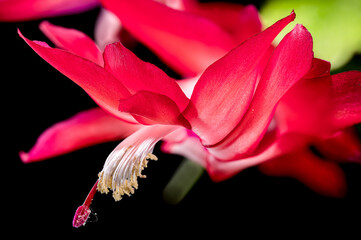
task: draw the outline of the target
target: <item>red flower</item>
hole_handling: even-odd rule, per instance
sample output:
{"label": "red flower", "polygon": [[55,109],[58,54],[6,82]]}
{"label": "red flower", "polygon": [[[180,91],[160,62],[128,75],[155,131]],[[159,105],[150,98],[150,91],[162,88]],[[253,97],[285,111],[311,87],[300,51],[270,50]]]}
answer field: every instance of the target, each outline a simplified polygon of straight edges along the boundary
{"label": "red flower", "polygon": [[33,0],[0,0],[0,21],[19,21],[30,20],[61,15],[78,13],[98,6],[99,2],[98,0],[59,0],[55,1]]}
{"label": "red flower", "polygon": [[[47,130],[38,140],[36,144],[28,154],[21,153],[23,161],[28,162],[41,160],[97,143],[100,141],[108,141],[111,139],[124,137],[123,133],[112,132],[113,136],[108,132],[103,136],[102,125],[113,125],[113,122],[107,124],[103,119],[111,119],[111,116],[98,110],[91,111],[82,113]],[[196,29],[190,29],[190,37],[194,37],[193,42],[198,39],[194,36],[195,30],[204,28],[203,22],[207,22],[208,24],[219,25],[218,28],[222,28],[233,34],[235,40],[232,42],[250,37],[252,33],[260,31],[260,23],[256,9],[252,6],[243,7],[237,4],[205,4],[199,5],[195,1],[187,0],[182,0],[178,1],[161,1],[166,5],[175,8],[190,11],[193,15],[181,13],[179,14],[189,22],[189,17],[198,19],[199,27],[195,22],[192,26]],[[71,50],[76,54],[83,57],[88,58],[102,66],[103,64],[102,54],[92,40],[83,34],[77,31],[54,26],[44,21],[41,25],[41,30],[60,48]],[[115,36],[121,28],[120,22],[115,19],[112,15],[103,11],[98,20],[96,31],[96,37],[98,42],[102,45],[108,41],[117,39],[120,36]],[[178,82],[189,96],[191,95],[195,82],[190,79]],[[211,58],[207,61],[212,61],[212,53],[210,56],[207,52],[203,52],[203,56],[199,54],[195,56],[194,61]],[[85,125],[86,129],[93,128],[98,128],[98,131],[92,131],[87,138],[87,131],[81,130]],[[235,21],[242,23],[248,27],[239,28],[238,26],[233,26]],[[64,138],[67,140],[67,145],[57,144],[55,142],[62,142]],[[167,7],[163,7],[163,11],[174,11]],[[226,13],[227,19],[221,18],[222,13]],[[190,52],[191,49],[185,48],[183,52]],[[206,46],[201,38],[199,44]],[[226,54],[226,49],[224,49],[222,54]],[[159,3],[155,3],[156,8]],[[176,20],[173,16],[171,20]],[[209,52],[213,52],[210,47]],[[43,150],[45,145],[47,150]],[[72,136],[67,135],[71,132]],[[181,59],[182,56],[176,56]],[[188,66],[192,69],[192,65]]]}
{"label": "red flower", "polygon": [[[125,28],[139,37],[142,42],[154,50],[165,60],[171,56],[169,61],[178,61],[173,64],[178,71],[184,74],[200,71],[202,62],[198,59],[207,59],[211,62],[215,55],[214,53],[225,46],[231,46],[230,41],[222,40],[216,47],[210,43],[201,45],[208,41],[209,34],[198,34],[206,29],[203,25],[189,24],[183,28],[183,34],[179,33],[178,29],[170,26],[176,26],[180,22],[190,22],[184,14],[179,13],[177,18],[173,18],[173,10],[145,0],[125,1],[102,0],[102,3],[122,20]],[[211,25],[211,34],[221,30],[224,36],[228,35],[234,42],[238,40],[236,36],[240,36],[244,33],[255,33],[261,29],[257,13],[252,6],[243,7],[227,3],[198,3],[191,0],[185,0],[180,3],[178,1],[178,7],[187,11],[192,14],[196,13],[197,16],[192,16],[195,20],[206,22]],[[343,196],[346,188],[345,177],[341,170],[335,163],[319,164],[319,171],[309,171],[305,174],[293,174],[293,171],[287,172],[287,164],[281,166],[284,161],[274,160],[272,165],[279,163],[274,169],[284,169],[284,173],[280,174],[276,171],[267,170],[268,175],[286,175],[296,178],[317,192],[329,196]],[[309,146],[316,145],[318,152],[321,145],[324,153],[322,159],[314,153],[313,159],[321,161],[334,159],[335,151],[339,160],[355,159],[360,160],[361,146],[358,139],[342,132],[351,130],[347,129],[339,131],[336,135],[342,135],[345,141],[335,140],[341,137],[325,137],[316,140],[310,139],[304,150],[309,151]],[[302,114],[316,117],[312,118],[298,117],[303,121],[298,121],[294,118],[299,115],[288,115],[288,122],[300,130],[304,129],[316,119],[321,124],[322,111],[318,108],[310,108],[309,106],[321,101],[322,108],[326,105],[328,100],[325,96],[325,92],[330,90],[324,86],[321,91],[314,91],[312,100],[308,101],[304,96],[310,96],[310,93],[295,93],[302,90],[302,84],[288,95],[299,96],[294,99],[303,99],[303,108],[310,112]],[[329,62],[318,61],[319,67],[314,67],[314,72],[309,74],[308,78],[325,75],[330,73],[330,66]],[[281,125],[280,115],[287,104],[289,109],[295,109],[298,113],[302,112],[301,106],[290,106],[291,102],[282,105],[277,109],[276,117]],[[179,146],[175,147],[178,143],[173,143],[171,139],[164,145],[164,149],[169,151],[182,148]],[[188,87],[189,96],[196,81],[183,81],[181,86]],[[186,150],[181,153],[189,155],[192,160],[198,158],[188,151],[188,145]],[[136,8],[141,4],[145,4],[150,11],[143,11]],[[167,38],[176,38],[182,44],[174,45]],[[208,50],[203,52],[195,46],[193,40]],[[156,16],[166,16],[166,21],[159,21]],[[252,24],[240,24],[242,18]],[[187,57],[191,51],[193,57],[197,55],[202,57],[194,58]],[[293,156],[289,153],[289,158],[282,157],[292,162]],[[166,31],[167,37],[162,36],[162,31]],[[324,85],[322,80],[315,85]],[[265,173],[266,164],[261,168]],[[318,172],[327,172],[327,174],[318,174]],[[206,36],[206,40],[202,40],[202,36]],[[318,109],[311,113],[310,109]],[[333,184],[336,180],[340,184]],[[333,168],[326,167],[331,164]],[[319,125],[313,129],[319,129]],[[304,163],[299,161],[300,166]],[[246,34],[242,37],[248,38]],[[298,155],[298,149],[295,154]],[[308,179],[316,179],[311,181]],[[338,179],[333,181],[330,179]]]}
{"label": "red flower", "polygon": [[[195,84],[190,99],[186,96],[176,81],[154,66],[139,59],[118,42],[107,46],[101,59],[101,53],[91,40],[79,32],[52,26],[47,23],[43,23],[43,28],[54,42],[63,49],[51,48],[46,43],[28,40],[19,33],[29,45],[45,60],[84,89],[101,107],[121,121],[117,121],[99,110],[92,110],[65,122],[57,128],[62,129],[71,126],[86,128],[99,121],[104,132],[93,133],[95,137],[84,145],[119,137],[136,131],[123,141],[109,156],[99,176],[98,190],[106,193],[110,188],[116,201],[124,194],[131,194],[137,186],[137,177],[142,177],[141,171],[146,165],[148,159],[157,159],[152,153],[155,143],[164,137],[167,141],[163,150],[189,155],[205,166],[213,179],[220,180],[230,177],[245,168],[285,154],[291,153],[308,145],[311,139],[327,138],[336,131],[360,122],[360,72],[351,72],[340,75],[321,77],[324,72],[324,62],[313,58],[311,34],[299,24],[287,35],[269,56],[272,41],[285,26],[296,17],[293,12],[291,15],[279,21],[264,31],[248,39],[206,69],[196,83],[188,80],[179,85]],[[321,115],[304,116],[308,124],[307,128],[299,131],[294,127],[290,112],[279,114],[280,118],[273,118],[279,102],[290,89],[312,90],[313,85],[320,86],[318,90],[326,90],[327,94],[320,94],[321,98],[325,97],[327,105],[319,104],[328,121],[320,126]],[[56,146],[57,136],[50,133],[41,137],[29,154],[22,153],[23,161],[32,161],[51,156],[55,151],[41,156],[41,147],[48,142],[54,141]],[[291,95],[291,100],[283,102],[287,105],[296,104],[295,115],[306,113],[309,102],[299,99],[293,100]],[[107,120],[116,128],[132,127],[122,134],[109,131]],[[78,145],[84,134],[80,131],[70,143],[74,145],[59,152],[66,151]],[[87,208],[91,201],[87,200],[77,216],[85,220],[88,213]],[[298,88],[298,84],[303,85],[312,84],[312,87]],[[331,84],[323,86],[324,79]],[[75,221],[77,226],[84,221]]]}

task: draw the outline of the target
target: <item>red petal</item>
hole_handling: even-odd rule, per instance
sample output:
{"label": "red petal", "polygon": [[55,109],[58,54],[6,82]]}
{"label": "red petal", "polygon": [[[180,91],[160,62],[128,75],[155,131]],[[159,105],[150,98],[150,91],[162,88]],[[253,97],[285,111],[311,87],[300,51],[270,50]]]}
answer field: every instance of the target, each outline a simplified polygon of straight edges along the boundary
{"label": "red petal", "polygon": [[277,110],[277,117],[279,124],[284,131],[296,131],[319,136],[328,136],[328,137],[339,130],[361,122],[361,109],[360,105],[361,99],[361,72],[355,71],[351,71],[334,75],[332,77],[326,77],[311,79],[306,79],[302,81],[289,91],[283,99]]}
{"label": "red petal", "polygon": [[331,114],[330,119],[334,129],[339,129],[354,125],[361,122],[361,72],[357,71],[351,71],[347,72],[341,73],[332,76],[332,92],[331,97],[332,102],[330,103],[331,109]]}
{"label": "red petal", "polygon": [[120,100],[120,111],[131,113],[137,120],[139,122],[143,124],[157,124],[176,125],[180,125],[190,129],[190,123],[184,118],[179,109],[176,103],[167,96],[156,93],[145,91],[139,91],[134,95],[124,100]]}
{"label": "red petal", "polygon": [[262,172],[268,175],[273,176],[291,177],[298,180],[317,193],[327,196],[334,197],[343,197],[346,193],[347,185],[345,176],[341,168],[337,164],[325,161],[319,158],[309,150],[305,149],[264,163],[258,167]]}
{"label": "red petal", "polygon": [[212,22],[204,18],[193,15],[188,13],[175,10],[155,1],[143,0],[102,0],[104,7],[113,12],[118,16],[125,28],[144,44],[150,48],[155,52],[171,66],[184,75],[194,75],[202,71],[213,62],[224,55],[230,49],[234,46],[233,40],[228,33]]}
{"label": "red petal", "polygon": [[[31,41],[24,37],[19,30],[19,35],[26,41],[29,46],[45,60],[55,68],[68,77],[81,87],[103,108],[111,113],[116,117],[119,113],[118,109],[119,103],[119,99],[125,98],[130,96],[129,91],[115,78],[109,73],[98,65],[90,61],[63,50],[51,48],[44,42]],[[118,116],[122,119],[122,115]]]}
{"label": "red petal", "polygon": [[275,117],[276,117],[279,129],[284,132],[289,131],[312,135],[316,136],[320,136],[326,133],[329,134],[328,117],[328,112],[329,110],[327,106],[330,104],[331,78],[329,77],[320,77],[322,78],[304,79],[300,81],[284,95],[277,108]]}
{"label": "red petal", "polygon": [[238,123],[246,111],[249,104],[252,98],[257,78],[257,68],[263,57],[269,48],[273,40],[277,35],[288,23],[294,19],[294,14],[291,15],[279,21],[263,32],[246,41],[209,67],[203,74],[198,81],[194,89],[191,99],[191,103],[186,110],[185,114],[186,118],[190,121],[196,132],[202,139],[203,143],[208,145],[215,144],[223,139]]}
{"label": "red petal", "polygon": [[104,66],[103,58],[102,54],[97,46],[92,39],[85,34],[79,31],[74,29],[70,29],[54,25],[46,21],[44,21],[40,24],[40,28],[47,37],[58,47],[63,49],[96,63],[101,66]]}
{"label": "red petal", "polygon": [[186,158],[199,164],[204,167],[206,167],[206,164],[208,153],[207,149],[202,145],[199,138],[193,134],[189,134],[187,129],[181,128],[171,134],[171,136],[164,138],[161,147],[162,151],[167,153],[180,155]]}
{"label": "red petal", "polygon": [[104,52],[105,69],[118,79],[132,94],[142,90],[155,92],[167,96],[175,102],[182,112],[188,104],[189,100],[184,94],[174,79],[173,79],[168,76],[161,70],[152,64],[144,62],[135,56],[132,52],[127,49],[119,42],[107,46]]}
{"label": "red petal", "polygon": [[321,77],[330,76],[330,72],[331,66],[330,62],[325,61],[321,59],[314,58],[312,63],[312,67],[308,73],[303,77],[306,78],[316,78]]}
{"label": "red petal", "polygon": [[313,59],[312,67],[309,72],[305,75],[303,80],[299,81],[295,86],[290,89],[281,100],[277,108],[275,116],[278,124],[278,128],[282,131],[291,131],[314,135],[321,135],[328,131],[324,123],[328,121],[327,116],[328,115],[326,106],[329,104],[329,100],[331,87],[330,68],[331,67],[330,63],[316,58]]}
{"label": "red petal", "polygon": [[273,115],[278,102],[287,91],[308,72],[311,67],[313,56],[312,45],[313,47],[311,34],[301,25],[296,25],[293,31],[286,35],[274,51],[263,74],[252,101],[245,115],[238,125],[216,148],[224,148],[224,153],[218,157],[225,159],[229,158],[233,154],[238,157],[243,154],[247,154],[254,150],[266,132]]}
{"label": "red petal", "polygon": [[235,175],[241,171],[247,168],[258,165],[273,158],[281,156],[289,153],[294,151],[307,145],[310,140],[309,137],[299,134],[291,134],[291,133],[280,135],[279,136],[273,133],[268,133],[264,138],[258,147],[251,156],[245,158],[237,159],[231,161],[227,161],[217,158],[214,154],[214,149],[208,149],[210,154],[207,160],[207,170],[211,177],[215,181],[222,181],[231,177]]}
{"label": "red petal", "polygon": [[258,33],[262,30],[262,26],[257,9],[256,7],[252,5],[244,6],[240,4],[225,2],[211,2],[207,3],[202,3],[188,4],[185,10],[194,14],[205,18],[210,20],[215,23],[230,34],[234,40],[235,43],[240,43],[252,36]]}
{"label": "red petal", "polygon": [[326,159],[337,162],[357,162],[361,163],[361,143],[359,138],[354,128],[347,128],[343,130],[336,133],[331,137],[327,139],[318,141],[314,145],[316,148]]}
{"label": "red petal", "polygon": [[0,3],[0,21],[22,21],[43,18],[61,15],[68,14],[73,14],[88,10],[97,6],[98,4],[98,0],[59,0],[55,1],[33,0],[2,0]]}
{"label": "red petal", "polygon": [[98,107],[80,113],[64,121],[58,123],[52,126],[42,133],[37,140],[36,143],[28,153],[21,152],[20,155],[22,161],[26,163],[38,161],[64,154],[89,146],[105,142],[117,140],[124,138],[131,134],[141,127],[141,125],[128,123],[115,118]]}

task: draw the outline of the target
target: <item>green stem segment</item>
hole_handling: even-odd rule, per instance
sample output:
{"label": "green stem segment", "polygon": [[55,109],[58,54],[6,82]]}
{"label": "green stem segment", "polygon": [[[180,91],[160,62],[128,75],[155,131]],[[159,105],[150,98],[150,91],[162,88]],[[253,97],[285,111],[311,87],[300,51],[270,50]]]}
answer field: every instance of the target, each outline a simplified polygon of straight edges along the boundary
{"label": "green stem segment", "polygon": [[204,168],[198,164],[186,159],[184,159],[179,166],[169,182],[164,189],[163,193],[163,197],[166,202],[170,204],[177,204],[183,200],[183,199],[192,188],[202,175],[204,171]]}

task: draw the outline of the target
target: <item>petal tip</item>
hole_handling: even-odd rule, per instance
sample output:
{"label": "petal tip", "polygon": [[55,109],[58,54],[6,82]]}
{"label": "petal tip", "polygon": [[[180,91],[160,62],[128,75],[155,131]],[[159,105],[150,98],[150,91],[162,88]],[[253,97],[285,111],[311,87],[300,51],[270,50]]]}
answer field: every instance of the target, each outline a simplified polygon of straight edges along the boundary
{"label": "petal tip", "polygon": [[29,163],[30,161],[30,159],[29,154],[23,151],[20,151],[19,154],[19,156],[22,162],[25,163]]}
{"label": "petal tip", "polygon": [[172,145],[171,143],[165,141],[163,142],[162,143],[160,147],[162,152],[167,153],[171,153]]}
{"label": "petal tip", "polygon": [[17,32],[20,37],[23,38],[24,38],[24,37],[19,28],[17,28]]}
{"label": "petal tip", "polygon": [[301,24],[296,24],[294,28],[295,29],[300,30],[304,30],[308,31],[306,27]]}
{"label": "petal tip", "polygon": [[291,14],[289,14],[293,17],[293,21],[294,20],[296,16],[294,8],[291,12]]}
{"label": "petal tip", "polygon": [[45,28],[47,28],[47,27],[52,25],[49,21],[45,20],[43,21],[39,24],[39,29],[42,30]]}

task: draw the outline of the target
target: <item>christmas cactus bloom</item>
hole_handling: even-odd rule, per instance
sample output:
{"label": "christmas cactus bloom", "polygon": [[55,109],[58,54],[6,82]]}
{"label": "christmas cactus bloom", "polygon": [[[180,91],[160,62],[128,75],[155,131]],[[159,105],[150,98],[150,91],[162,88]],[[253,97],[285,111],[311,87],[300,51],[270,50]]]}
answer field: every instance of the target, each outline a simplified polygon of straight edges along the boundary
{"label": "christmas cactus bloom", "polygon": [[[327,196],[336,197],[344,196],[347,188],[345,175],[337,163],[361,163],[361,148],[360,141],[352,125],[359,122],[359,102],[361,101],[360,72],[354,71],[330,76],[330,63],[323,61],[314,58],[313,67],[306,76],[289,90],[279,103],[273,120],[268,129],[273,131],[277,137],[272,147],[266,148],[254,156],[244,158],[240,161],[227,162],[213,161],[211,165],[206,159],[208,149],[204,148],[194,134],[190,134],[186,141],[177,141],[167,138],[162,146],[163,151],[170,153],[183,155],[197,162],[207,168],[214,180],[222,180],[236,173],[235,169],[241,170],[247,167],[261,163],[258,168],[266,175],[290,177],[295,178],[317,193]],[[267,138],[263,138],[264,144]]]}
{"label": "christmas cactus bloom", "polygon": [[[215,48],[209,44],[207,38],[203,39],[197,34],[209,28],[204,27],[204,22],[215,25],[227,35],[236,42],[244,37],[247,38],[247,33],[255,33],[260,31],[261,26],[257,12],[253,6],[249,6],[243,7],[237,4],[223,3],[199,3],[193,0],[175,1],[166,1],[168,8],[148,0],[140,0],[142,3],[147,4],[147,8],[153,10],[144,12],[136,8],[136,2],[104,0],[101,2],[111,11],[124,21],[124,27],[138,36],[143,43],[150,47],[167,62],[167,56],[171,55],[170,61],[178,61],[178,63],[173,64],[174,68],[184,75],[202,70],[200,63],[206,58],[211,62],[214,57]],[[335,165],[330,169],[327,164],[318,164],[319,168],[318,171],[309,171],[307,174],[311,180],[302,177],[307,175],[305,174],[295,174],[291,171],[282,175],[293,177],[302,182],[310,188],[317,192],[327,196],[339,196],[343,195],[346,184],[344,175],[336,163],[330,162],[329,165]],[[181,21],[185,22],[192,17],[199,20],[202,24],[189,26],[183,30],[183,35],[180,35],[176,27],[171,28],[167,26],[178,26],[177,22]],[[355,158],[354,156],[347,156],[348,151],[344,149],[345,145],[340,140],[332,144],[337,151],[345,153],[343,157],[344,160]],[[180,147],[170,139],[164,145],[164,151],[172,149],[176,152]],[[198,48],[192,50],[192,44],[188,44],[191,41],[195,42],[210,49],[201,53]],[[167,41],[167,38],[175,38],[182,42],[181,46],[186,49],[181,50],[179,46],[175,47],[171,45],[172,41]],[[187,14],[181,13],[176,17],[172,13],[175,11],[169,8],[175,2],[178,10],[187,11]],[[351,138],[354,147],[359,150],[359,142],[356,138]],[[331,141],[327,140],[318,140],[317,145],[321,144],[325,146]],[[159,32],[165,29],[167,29],[166,33],[168,37],[160,37]],[[192,61],[187,61],[186,53],[192,52]],[[267,175],[274,175],[283,176],[276,172],[267,171]],[[164,22],[157,21],[157,15],[164,17]],[[188,155],[192,153],[185,151],[182,155]],[[318,174],[318,172],[327,172],[327,174]],[[189,156],[193,160],[198,157]],[[324,62],[328,69],[329,63]],[[303,121],[299,126],[306,125]],[[227,43],[217,38],[221,43]],[[195,57],[197,51],[199,57]],[[311,141],[310,146],[315,143]],[[240,26],[240,22],[245,23]],[[192,86],[196,83],[188,84]],[[290,159],[294,159],[290,154]],[[314,116],[319,115],[316,112]],[[346,142],[352,142],[350,139]],[[278,162],[282,164],[283,160]],[[339,179],[332,181],[330,179]],[[336,182],[341,184],[332,184]],[[161,42],[162,38],[165,42]]]}
{"label": "christmas cactus bloom", "polygon": [[[249,37],[246,35],[260,32],[261,26],[257,11],[253,6],[242,6],[230,3],[199,3],[193,0],[173,1],[164,1],[168,8],[150,0],[124,1],[102,0],[103,5],[122,20],[125,28],[139,38],[143,43],[151,48],[164,60],[180,73],[184,75],[190,75],[200,72],[214,60],[221,49],[226,53],[228,47],[232,46],[230,39],[235,43]],[[270,175],[294,177],[315,191],[327,196],[342,196],[346,188],[345,177],[340,168],[333,160],[337,155],[337,161],[348,162],[346,161],[356,162],[360,160],[359,154],[361,146],[358,139],[350,134],[343,134],[343,130],[336,133],[342,137],[348,145],[334,137],[323,139],[311,139],[305,150],[316,145],[318,152],[321,145],[323,146],[323,159],[315,155],[314,160],[322,163],[327,160],[325,164],[317,164],[318,168],[305,174],[295,174],[285,166],[283,173],[269,171],[262,171]],[[176,150],[183,149],[170,139],[165,145],[164,150]],[[322,62],[323,67],[319,67],[320,74],[330,73],[330,63]],[[218,40],[212,44],[207,36],[219,35],[218,31],[230,38],[209,37]],[[293,121],[293,125],[308,126],[305,117],[301,116],[302,122]],[[137,9],[137,4],[146,4],[149,11]],[[187,12],[180,13],[176,16],[170,7]],[[180,20],[184,23],[193,22],[186,27],[179,26]],[[188,83],[190,89],[196,83],[189,81],[183,81],[184,84]],[[198,34],[206,29],[212,29],[211,33],[205,34]],[[321,111],[311,113],[311,116],[319,116]],[[177,45],[172,44],[174,39],[182,43]],[[197,43],[207,51],[202,51],[202,48],[195,47]],[[285,157],[284,159],[296,159],[289,154],[289,158]],[[157,16],[162,16],[163,21],[159,21]],[[280,114],[281,110],[277,110],[276,117]],[[305,99],[305,95],[300,95],[300,99]],[[310,100],[306,108],[313,104]],[[281,165],[272,169],[281,169]],[[353,146],[353,151],[346,146]],[[185,151],[182,155],[191,153]],[[280,164],[286,161],[276,161]],[[186,54],[192,53],[191,58]],[[204,27],[208,24],[213,27]],[[261,169],[266,169],[265,164]],[[183,28],[180,34],[179,28]],[[332,184],[336,181],[340,184]],[[329,153],[324,152],[326,148]],[[328,174],[318,174],[323,172]],[[281,39],[280,34],[277,38]],[[287,28],[291,28],[290,24]]]}
{"label": "christmas cactus bloom", "polygon": [[[178,82],[153,65],[140,60],[119,42],[108,45],[102,53],[90,39],[80,32],[53,26],[47,23],[42,28],[56,45],[62,49],[54,48],[43,42],[29,40],[19,33],[29,46],[46,61],[85,90],[88,94],[103,110],[90,110],[51,128],[48,133],[41,136],[32,150],[21,155],[24,161],[29,162],[65,152],[72,148],[83,147],[82,140],[86,134],[82,130],[91,132],[93,140],[88,140],[86,146],[111,139],[128,137],[117,146],[107,159],[96,183],[83,205],[78,208],[73,224],[77,227],[85,223],[89,214],[89,205],[96,189],[104,194],[111,190],[115,199],[120,200],[124,194],[131,195],[138,186],[137,177],[144,177],[141,173],[148,161],[157,159],[152,153],[155,144],[162,139],[166,140],[163,150],[188,156],[203,165],[214,180],[222,180],[230,177],[243,169],[298,150],[307,146],[312,138],[328,138],[336,132],[361,121],[360,96],[361,72],[351,72],[339,75],[322,77],[325,71],[324,62],[313,58],[311,34],[302,26],[298,25],[289,33],[283,39],[270,55],[269,50],[274,39],[287,24],[294,20],[296,14],[292,13],[260,33],[246,40],[207,68],[196,80],[189,79]],[[314,131],[321,126],[317,116],[305,116],[308,126],[300,130],[293,126],[292,111],[283,111],[279,119],[274,117],[278,104],[289,91],[298,85],[307,86],[312,83],[317,86],[320,79],[327,79],[331,85],[325,85],[328,95],[324,96],[328,101],[323,106],[329,124],[323,123],[322,131]],[[59,147],[58,133],[70,126],[80,130],[70,138],[70,147]],[[307,101],[291,96],[284,104],[297,105],[301,111],[293,110],[299,115],[307,113]],[[91,126],[100,123],[100,130],[92,132]],[[50,151],[44,150],[48,143],[52,143]]]}
{"label": "christmas cactus bloom", "polygon": [[69,14],[73,14],[85,11],[93,8],[99,5],[99,0],[58,0],[54,1],[34,0],[0,0],[0,21],[23,21],[56,16]]}
{"label": "christmas cactus bloom", "polygon": [[[123,27],[133,35],[136,39],[144,44],[160,57],[160,58],[177,72],[183,76],[194,76],[202,72],[211,64],[239,44],[253,35],[260,32],[262,27],[258,12],[255,6],[251,5],[244,6],[239,4],[222,2],[204,3],[199,3],[195,0],[164,0],[160,1],[148,0],[136,0],[132,1],[120,0],[102,0],[103,7],[117,16]],[[103,17],[116,25],[116,20],[109,20],[115,17],[106,13]],[[100,33],[105,28],[98,28]]]}

